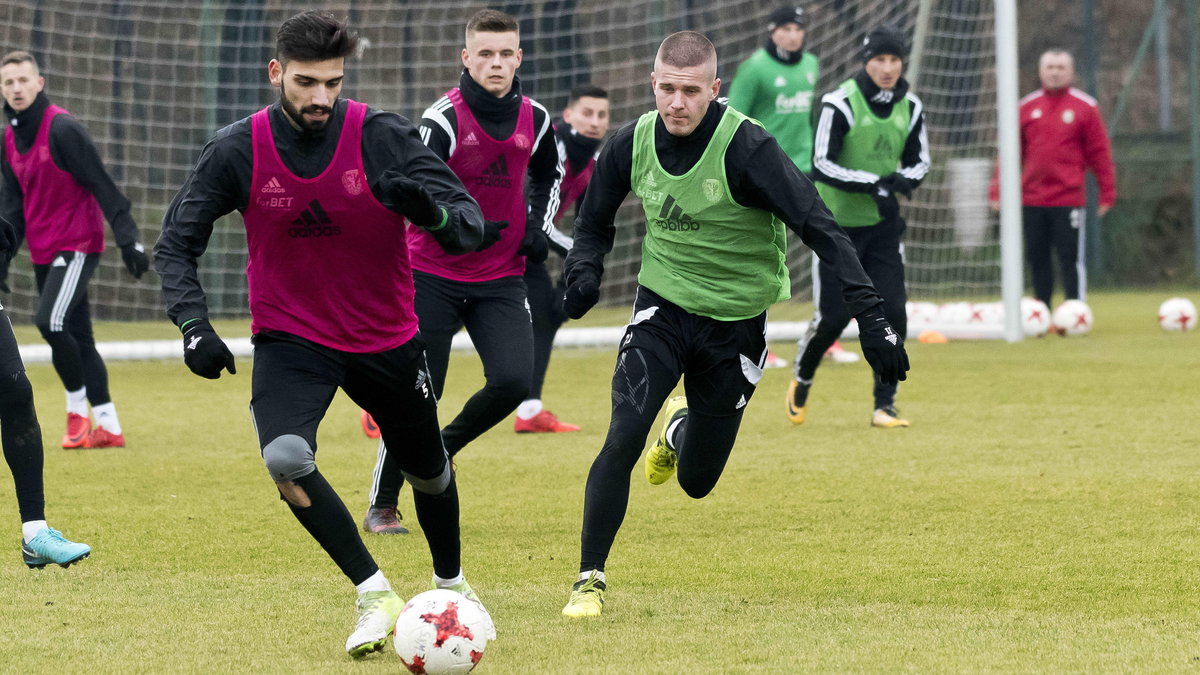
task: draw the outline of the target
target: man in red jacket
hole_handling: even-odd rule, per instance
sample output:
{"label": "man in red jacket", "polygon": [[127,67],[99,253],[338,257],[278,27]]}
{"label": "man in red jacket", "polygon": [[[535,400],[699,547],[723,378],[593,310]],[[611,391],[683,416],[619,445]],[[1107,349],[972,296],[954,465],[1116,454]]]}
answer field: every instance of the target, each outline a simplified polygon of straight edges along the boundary
{"label": "man in red jacket", "polygon": [[[1024,97],[1020,105],[1023,216],[1026,254],[1030,267],[1035,297],[1050,306],[1054,280],[1051,256],[1052,248],[1058,257],[1066,299],[1084,299],[1086,292],[1084,261],[1080,251],[1085,201],[1085,170],[1090,168],[1100,185],[1099,215],[1104,216],[1115,203],[1115,172],[1109,140],[1095,98],[1071,86],[1074,75],[1074,58],[1063,49],[1048,49],[1039,58],[1039,77],[1043,88]],[[998,180],[994,175],[988,196],[993,207],[998,209]]]}

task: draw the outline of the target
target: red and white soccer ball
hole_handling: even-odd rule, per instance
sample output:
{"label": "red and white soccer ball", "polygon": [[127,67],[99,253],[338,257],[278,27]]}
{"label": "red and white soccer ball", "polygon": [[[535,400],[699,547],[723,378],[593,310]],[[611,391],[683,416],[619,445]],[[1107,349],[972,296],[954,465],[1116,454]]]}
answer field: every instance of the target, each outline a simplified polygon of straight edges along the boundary
{"label": "red and white soccer ball", "polygon": [[1174,297],[1163,302],[1158,311],[1158,321],[1164,331],[1173,332],[1186,332],[1195,328],[1197,317],[1197,311],[1195,306],[1190,300],[1180,297]]}
{"label": "red and white soccer ball", "polygon": [[1046,334],[1051,326],[1051,313],[1046,304],[1035,298],[1023,297],[1020,302],[1021,322],[1024,335],[1028,337],[1039,337]]}
{"label": "red and white soccer ball", "polygon": [[906,311],[909,329],[916,332],[932,326],[936,322],[939,311],[939,306],[931,302],[917,301],[906,302]]}
{"label": "red and white soccer ball", "polygon": [[1052,318],[1053,326],[1062,334],[1068,336],[1082,336],[1091,332],[1093,324],[1093,315],[1089,306],[1082,301],[1073,299],[1065,301],[1055,309]]}
{"label": "red and white soccer ball", "polygon": [[491,619],[476,603],[451,590],[438,589],[424,592],[414,597],[406,604],[397,621],[393,641],[394,648],[410,673],[434,675],[469,673],[482,657],[489,638],[495,634]]}

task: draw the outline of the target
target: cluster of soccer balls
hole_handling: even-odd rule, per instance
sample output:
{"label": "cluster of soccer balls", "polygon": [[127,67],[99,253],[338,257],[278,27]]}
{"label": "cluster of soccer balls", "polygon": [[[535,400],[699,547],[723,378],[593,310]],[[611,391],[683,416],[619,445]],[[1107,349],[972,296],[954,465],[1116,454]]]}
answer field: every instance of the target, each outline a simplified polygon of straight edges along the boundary
{"label": "cluster of soccer balls", "polygon": [[[1004,308],[1000,302],[981,303],[953,302],[940,305],[927,302],[908,302],[907,307],[910,331],[937,326],[966,327],[995,327],[1003,324]],[[1022,328],[1027,338],[1045,335],[1052,330],[1059,335],[1070,336],[1086,335],[1092,330],[1094,319],[1091,309],[1085,302],[1078,300],[1066,300],[1052,311],[1040,300],[1022,297],[1020,307]],[[1169,332],[1187,332],[1196,327],[1197,311],[1195,305],[1187,298],[1175,297],[1163,302],[1158,311],[1158,322],[1163,330]]]}
{"label": "cluster of soccer balls", "polygon": [[451,590],[439,589],[424,592],[414,597],[406,604],[397,621],[393,637],[393,646],[410,673],[422,675],[443,675],[468,673],[480,662],[489,639],[494,637],[495,631],[491,618],[476,603]]}

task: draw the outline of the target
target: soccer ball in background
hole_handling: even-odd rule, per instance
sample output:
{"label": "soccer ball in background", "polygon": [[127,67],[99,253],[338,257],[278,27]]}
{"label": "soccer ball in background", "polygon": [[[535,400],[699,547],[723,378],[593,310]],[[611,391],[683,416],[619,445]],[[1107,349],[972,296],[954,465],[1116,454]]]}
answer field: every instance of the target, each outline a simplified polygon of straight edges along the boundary
{"label": "soccer ball in background", "polygon": [[1020,302],[1021,322],[1024,335],[1028,337],[1039,337],[1044,335],[1049,331],[1051,324],[1051,313],[1046,304],[1035,298],[1023,297]]}
{"label": "soccer ball in background", "polygon": [[918,332],[930,327],[936,322],[939,311],[939,306],[931,302],[913,301],[906,302],[906,311],[910,333]]}
{"label": "soccer ball in background", "polygon": [[1073,299],[1065,301],[1055,309],[1052,318],[1052,323],[1059,333],[1066,336],[1082,336],[1091,332],[1093,323],[1093,314],[1088,305],[1082,301]]}
{"label": "soccer ball in background", "polygon": [[1180,297],[1174,297],[1163,302],[1158,311],[1158,320],[1162,330],[1170,332],[1186,332],[1191,330],[1196,326],[1197,312],[1195,305],[1188,299]]}
{"label": "soccer ball in background", "polygon": [[450,590],[440,589],[424,592],[414,597],[406,604],[397,621],[393,641],[394,648],[409,671],[413,673],[433,675],[468,673],[476,666],[483,654],[489,637],[495,634],[491,619],[477,604],[458,593]]}

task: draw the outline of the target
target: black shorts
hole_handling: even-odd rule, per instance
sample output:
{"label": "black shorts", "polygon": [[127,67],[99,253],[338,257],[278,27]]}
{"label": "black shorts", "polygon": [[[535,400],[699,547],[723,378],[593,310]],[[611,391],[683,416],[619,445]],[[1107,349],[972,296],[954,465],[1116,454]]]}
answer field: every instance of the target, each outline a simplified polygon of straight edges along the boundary
{"label": "black shorts", "polygon": [[741,414],[762,376],[767,350],[765,335],[766,313],[745,320],[722,321],[690,313],[643,286],[638,286],[632,319],[620,343],[619,351],[642,349],[652,354],[678,378],[683,375],[689,409],[715,417]]}
{"label": "black shorts", "polygon": [[287,333],[263,332],[254,336],[254,351],[251,409],[261,448],[286,433],[300,436],[316,451],[316,431],[339,386],[358,405],[372,415],[390,449],[401,454],[404,470],[419,476],[435,475],[446,455],[438,431],[437,406],[428,375],[423,344],[419,335],[399,347],[380,353],[358,354],[332,349]]}

